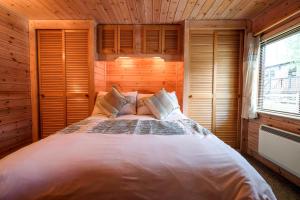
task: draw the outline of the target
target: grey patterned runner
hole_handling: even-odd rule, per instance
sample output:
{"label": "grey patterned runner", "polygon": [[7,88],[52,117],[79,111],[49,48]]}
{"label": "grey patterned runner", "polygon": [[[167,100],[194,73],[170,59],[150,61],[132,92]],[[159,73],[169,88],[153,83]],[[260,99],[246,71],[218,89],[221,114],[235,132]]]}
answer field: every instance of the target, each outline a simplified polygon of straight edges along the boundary
{"label": "grey patterned runner", "polygon": [[183,135],[200,134],[205,135],[210,134],[210,131],[201,126],[197,123],[192,120],[188,119],[181,119],[183,120],[169,121],[147,120],[107,120],[100,122],[90,129],[88,133],[114,134],[136,134],[143,135],[147,134],[158,135]]}

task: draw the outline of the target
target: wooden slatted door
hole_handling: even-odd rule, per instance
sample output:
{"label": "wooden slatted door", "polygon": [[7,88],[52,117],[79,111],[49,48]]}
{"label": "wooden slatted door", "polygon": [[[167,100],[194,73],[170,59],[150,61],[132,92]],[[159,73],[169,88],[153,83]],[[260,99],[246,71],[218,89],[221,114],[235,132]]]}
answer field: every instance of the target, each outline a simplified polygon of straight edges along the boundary
{"label": "wooden slatted door", "polygon": [[67,125],[77,122],[89,116],[89,65],[88,34],[88,30],[65,30],[65,57],[66,79],[66,85],[67,107]]}
{"label": "wooden slatted door", "polygon": [[135,39],[134,41],[135,35],[134,26],[132,25],[119,25],[118,28],[118,53],[123,54],[129,54],[134,53],[135,47]]}
{"label": "wooden slatted door", "polygon": [[64,59],[63,55],[64,51],[64,35],[62,30],[38,30],[37,34],[38,38],[38,53],[39,87],[40,113],[40,121],[41,137],[43,138],[65,127],[66,123],[65,88],[65,78]]}
{"label": "wooden slatted door", "polygon": [[197,121],[202,125],[208,129],[212,131],[212,118],[213,112],[212,114],[213,78],[213,58],[214,36],[212,31],[191,31],[190,36],[190,63],[189,80],[189,84],[190,92],[189,90],[188,114],[191,118]]}
{"label": "wooden slatted door", "polygon": [[215,57],[216,69],[216,79],[215,83],[216,88],[215,95],[216,99],[215,112],[215,134],[221,139],[234,148],[238,148],[238,135],[240,127],[239,126],[240,122],[239,118],[239,93],[240,95],[239,82],[240,50],[241,31],[215,31],[216,53]]}
{"label": "wooden slatted door", "polygon": [[238,136],[240,131],[240,112],[239,108],[240,102],[240,92],[239,83],[240,65],[241,39],[243,35],[241,31],[207,31],[191,30],[190,35],[190,50],[189,73],[189,91],[188,114],[189,116],[197,121],[205,127],[209,129],[225,142],[235,148],[238,148],[239,142]]}
{"label": "wooden slatted door", "polygon": [[147,54],[157,54],[161,53],[162,49],[162,40],[161,42],[162,35],[161,26],[157,25],[145,25],[143,28],[143,52]]}
{"label": "wooden slatted door", "polygon": [[98,47],[100,50],[102,54],[116,54],[117,52],[117,45],[118,26],[116,25],[100,25],[98,31],[98,39],[100,39],[101,40],[97,43],[101,46]]}
{"label": "wooden slatted door", "polygon": [[166,54],[179,54],[180,52],[180,31],[181,27],[178,25],[164,25],[162,31],[162,45],[163,53]]}

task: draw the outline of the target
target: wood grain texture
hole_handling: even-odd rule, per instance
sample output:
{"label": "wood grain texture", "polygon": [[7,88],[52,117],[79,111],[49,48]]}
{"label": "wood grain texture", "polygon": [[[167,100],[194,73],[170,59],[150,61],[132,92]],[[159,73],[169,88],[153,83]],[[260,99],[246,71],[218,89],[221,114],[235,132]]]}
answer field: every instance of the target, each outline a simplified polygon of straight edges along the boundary
{"label": "wood grain texture", "polygon": [[0,7],[0,158],[32,142],[31,127],[31,111],[30,88],[29,57],[28,50],[29,52],[28,29],[28,21],[22,17],[12,12],[1,6]]}
{"label": "wood grain texture", "polygon": [[[101,60],[114,60],[119,57],[138,57],[142,58],[149,57],[160,57],[166,60],[172,60],[177,61],[182,60],[182,48],[183,26],[179,24],[165,25],[158,25],[160,24],[152,25],[103,25],[99,24],[97,27],[97,32],[98,38],[97,42],[99,58]],[[103,36],[107,34],[109,36]]]}
{"label": "wood grain texture", "polygon": [[[169,91],[176,91],[177,96],[181,106],[182,106],[183,82],[183,62],[171,62],[165,61],[159,58],[120,58],[114,61],[96,61],[97,71],[103,72],[104,65],[106,68],[106,91],[110,90],[113,85],[118,86],[121,90],[125,92],[130,91],[137,91],[141,93],[154,93],[158,91],[162,88],[164,88]],[[102,74],[98,74],[94,75],[101,78],[95,78],[96,91],[101,91],[103,87],[103,83]]]}
{"label": "wood grain texture", "polygon": [[197,121],[205,127],[214,132],[218,137],[231,146],[235,148],[239,148],[239,136],[240,132],[239,117],[239,101],[240,91],[239,82],[241,53],[242,49],[240,44],[242,35],[240,30],[234,31],[222,30],[191,30],[189,41],[189,65],[188,74],[189,96],[187,112],[188,116]]}
{"label": "wood grain texture", "polygon": [[296,120],[265,114],[259,114],[259,116],[257,119],[249,120],[247,125],[248,128],[247,133],[247,138],[245,139],[247,142],[247,153],[254,157],[263,163],[276,172],[280,174],[285,177],[299,186],[300,186],[300,179],[273,163],[264,158],[258,154],[258,145],[259,129],[262,124],[277,128],[291,132],[300,135],[300,121],[295,119]]}
{"label": "wood grain texture", "polygon": [[240,132],[239,128],[240,120],[239,106],[240,98],[239,77],[240,73],[240,60],[243,60],[240,57],[240,53],[242,50],[240,43],[240,31],[218,31],[215,33],[216,37],[215,73],[216,71],[215,80],[215,95],[214,93],[215,101],[215,134],[221,139],[231,146],[237,148],[239,143],[238,136]]}
{"label": "wood grain texture", "polygon": [[51,0],[46,1],[40,0],[28,0],[26,1],[12,0],[0,2],[2,5],[27,17],[34,20],[41,19],[92,19],[101,24],[156,24],[154,23],[165,24],[178,23],[187,19],[194,19],[198,20],[205,19],[250,19],[257,15],[267,8],[278,2],[283,2],[283,0],[257,0],[253,1],[245,0],[164,0],[92,0],[59,0],[61,1]]}
{"label": "wood grain texture", "polygon": [[[39,109],[39,105],[38,72],[38,63],[36,62],[38,59],[38,55],[35,47],[37,46],[36,41],[37,36],[36,35],[37,30],[45,29],[50,31],[61,30],[64,34],[66,29],[73,34],[68,33],[71,44],[68,57],[71,68],[77,65],[78,69],[82,71],[82,67],[86,69],[83,73],[75,73],[68,79],[68,83],[70,91],[69,98],[71,103],[75,104],[75,99],[80,103],[87,103],[86,101],[82,101],[83,98],[88,99],[88,112],[91,113],[94,105],[94,66],[93,68],[95,57],[95,39],[94,35],[95,25],[93,21],[89,20],[30,20],[29,23],[30,55],[30,70],[32,110],[32,132],[33,140],[37,142],[40,138],[39,121],[40,114]],[[85,108],[74,107],[73,113],[76,109],[81,116],[86,116],[86,111],[83,112],[84,108],[86,110],[86,106],[82,106]],[[79,78],[80,90],[85,90],[82,92],[76,92],[76,81],[73,79],[78,77]],[[65,53],[63,52],[60,56],[65,58]],[[89,45],[85,46],[81,43],[86,43]],[[88,84],[88,86],[81,84]],[[78,43],[75,41],[78,39]],[[52,130],[51,133],[55,133]]]}
{"label": "wood grain texture", "polygon": [[142,42],[143,46],[143,53],[148,54],[161,54],[162,52],[162,33],[161,26],[157,25],[147,25],[143,26],[143,33],[142,38],[143,38]]}
{"label": "wood grain texture", "polygon": [[190,31],[189,48],[190,53],[189,62],[189,86],[188,113],[187,111],[188,116],[195,120],[205,127],[212,131],[213,127],[212,120],[213,114],[212,110],[213,102],[213,77],[214,53],[214,35],[213,31]]}
{"label": "wood grain texture", "polygon": [[40,119],[41,137],[43,138],[48,136],[65,127],[66,126],[79,121],[89,116],[90,111],[89,109],[90,101],[89,103],[90,81],[89,76],[90,72],[89,59],[89,29],[83,30],[38,30],[38,57],[39,75],[40,113]]}
{"label": "wood grain texture", "polygon": [[67,100],[66,103],[67,107],[66,112],[66,119],[67,125],[77,122],[83,119],[88,117],[90,112],[89,109],[90,102],[89,101],[89,82],[93,80],[89,79],[90,70],[89,61],[89,30],[64,30],[65,46],[65,72],[66,96]]}
{"label": "wood grain texture", "polygon": [[267,31],[277,25],[278,25],[283,22],[296,15],[300,16],[300,1],[298,0],[284,0],[286,1],[278,2],[278,3],[271,6],[270,7],[259,14],[252,19],[253,23],[252,29],[254,33],[254,34],[258,35],[259,34]]}
{"label": "wood grain texture", "polygon": [[65,60],[63,56],[65,51],[64,40],[64,34],[63,30],[38,30],[37,34],[38,52],[38,58],[39,86],[39,95],[40,127],[41,131],[40,133],[42,138],[46,137],[65,127],[66,125],[66,103],[65,90],[66,86],[65,73]]}
{"label": "wood grain texture", "polygon": [[94,77],[95,91],[105,91],[106,89],[106,62],[104,61],[95,61],[94,66]]}

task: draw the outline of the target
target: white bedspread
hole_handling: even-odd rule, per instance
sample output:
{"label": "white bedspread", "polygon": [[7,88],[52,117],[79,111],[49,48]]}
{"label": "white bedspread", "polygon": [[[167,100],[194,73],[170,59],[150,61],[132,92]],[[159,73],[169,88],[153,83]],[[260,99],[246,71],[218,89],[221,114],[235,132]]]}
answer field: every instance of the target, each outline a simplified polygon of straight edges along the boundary
{"label": "white bedspread", "polygon": [[[0,199],[104,199],[123,199],[133,200],[137,199],[154,200],[197,200],[206,199],[210,200],[259,199],[276,199],[270,187],[249,163],[239,154],[212,134],[206,135],[175,135],[169,136],[159,135],[91,134],[83,133],[56,134],[26,147],[0,160]],[[102,115],[89,118],[95,120],[106,120]],[[134,119],[138,116],[122,116],[123,119]],[[184,116],[176,115],[169,120],[176,119]],[[154,119],[149,116],[137,117],[146,119]]]}

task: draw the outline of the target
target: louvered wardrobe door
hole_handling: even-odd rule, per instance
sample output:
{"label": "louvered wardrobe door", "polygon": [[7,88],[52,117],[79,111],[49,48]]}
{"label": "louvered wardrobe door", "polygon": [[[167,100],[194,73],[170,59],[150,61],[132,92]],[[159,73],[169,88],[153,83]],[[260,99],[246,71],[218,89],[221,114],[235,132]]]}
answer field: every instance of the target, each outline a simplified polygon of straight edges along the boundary
{"label": "louvered wardrobe door", "polygon": [[116,54],[117,52],[117,44],[118,26],[116,25],[101,25],[98,30],[99,32],[98,40],[99,39],[101,40],[97,43],[101,45],[98,47],[102,54]]}
{"label": "louvered wardrobe door", "polygon": [[212,131],[212,108],[213,76],[213,50],[214,42],[213,32],[207,31],[191,31],[190,36],[190,60],[189,81],[189,85],[190,89],[189,93],[188,110],[188,116],[200,123],[202,125]]}
{"label": "louvered wardrobe door", "polygon": [[240,42],[242,36],[240,31],[216,31],[216,54],[215,58],[216,66],[216,103],[215,107],[216,113],[216,118],[215,133],[218,137],[231,146],[235,148],[238,147],[238,143],[239,123],[240,125],[239,116],[239,90],[240,92],[239,83],[240,49],[241,51]]}
{"label": "louvered wardrobe door", "polygon": [[118,53],[123,54],[127,54],[134,53],[135,46],[134,37],[134,27],[131,25],[119,25],[118,28]]}
{"label": "louvered wardrobe door", "polygon": [[67,125],[77,122],[89,116],[89,59],[88,38],[88,30],[65,30],[65,48],[66,82],[67,110]]}
{"label": "louvered wardrobe door", "polygon": [[63,53],[64,49],[63,34],[63,30],[38,30],[38,55],[39,87],[40,109],[40,124],[41,134],[42,138],[54,133],[59,130],[65,127],[66,124],[65,119],[65,75]]}
{"label": "louvered wardrobe door", "polygon": [[162,49],[161,32],[161,27],[156,25],[144,25],[143,32],[143,52],[147,54],[156,54],[161,53]]}
{"label": "louvered wardrobe door", "polygon": [[162,45],[163,53],[166,54],[179,54],[180,52],[180,26],[178,25],[164,25],[163,28]]}

